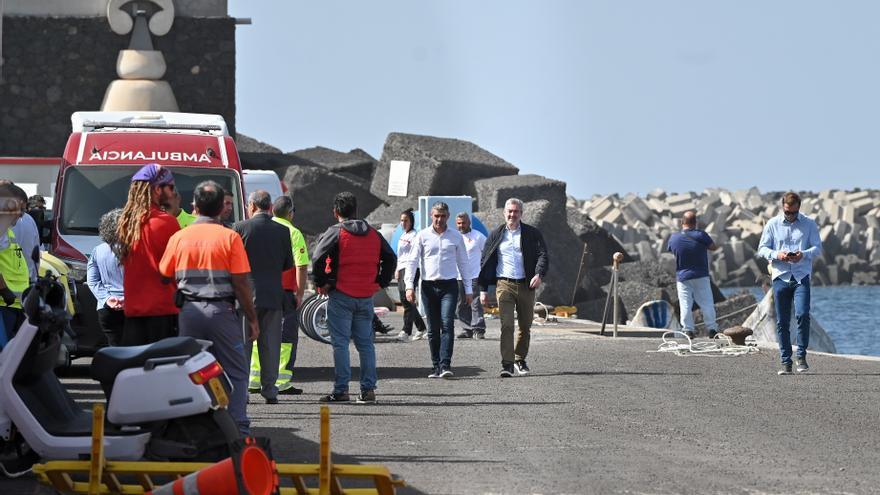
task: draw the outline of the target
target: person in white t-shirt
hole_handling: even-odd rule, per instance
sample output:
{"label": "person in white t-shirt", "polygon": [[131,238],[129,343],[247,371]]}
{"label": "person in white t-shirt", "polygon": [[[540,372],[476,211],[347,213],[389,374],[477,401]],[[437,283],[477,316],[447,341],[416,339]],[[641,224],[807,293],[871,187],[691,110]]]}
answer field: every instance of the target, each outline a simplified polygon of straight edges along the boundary
{"label": "person in white t-shirt", "polygon": [[[418,232],[414,227],[414,218],[413,209],[409,208],[400,214],[400,224],[404,232],[398,240],[397,251],[398,261],[396,270],[400,300],[404,310],[404,321],[403,328],[397,337],[400,341],[418,340],[424,338],[427,333],[425,323],[416,305],[406,299],[405,280],[407,268],[414,256],[413,243]],[[413,284],[418,285],[419,271],[416,267]],[[417,330],[414,334],[411,328],[414,324]]]}
{"label": "person in white t-shirt", "polygon": [[459,294],[457,313],[458,320],[462,322],[464,326],[463,330],[456,336],[460,339],[484,339],[486,327],[483,311],[483,307],[478,298],[473,298],[472,303],[468,305],[465,297],[464,286],[462,279],[466,278],[471,280],[471,287],[477,287],[480,268],[481,255],[487,238],[482,233],[471,228],[470,214],[461,211],[456,218],[456,225],[463,238],[468,256],[468,274],[460,273],[458,278]]}

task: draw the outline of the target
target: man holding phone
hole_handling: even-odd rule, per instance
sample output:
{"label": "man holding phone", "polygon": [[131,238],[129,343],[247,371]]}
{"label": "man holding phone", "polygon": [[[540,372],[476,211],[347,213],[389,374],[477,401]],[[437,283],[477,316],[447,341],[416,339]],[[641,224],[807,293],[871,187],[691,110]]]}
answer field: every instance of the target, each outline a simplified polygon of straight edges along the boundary
{"label": "man holding phone", "polygon": [[758,255],[771,261],[772,273],[772,285],[777,323],[777,334],[782,364],[778,374],[785,375],[792,373],[792,351],[790,330],[792,304],[794,305],[797,324],[797,340],[796,371],[800,373],[807,372],[809,368],[806,359],[810,329],[810,280],[813,259],[821,255],[821,242],[817,225],[814,220],[799,213],[801,199],[795,192],[787,192],[782,199],[783,214],[770,219],[766,224],[759,244]]}

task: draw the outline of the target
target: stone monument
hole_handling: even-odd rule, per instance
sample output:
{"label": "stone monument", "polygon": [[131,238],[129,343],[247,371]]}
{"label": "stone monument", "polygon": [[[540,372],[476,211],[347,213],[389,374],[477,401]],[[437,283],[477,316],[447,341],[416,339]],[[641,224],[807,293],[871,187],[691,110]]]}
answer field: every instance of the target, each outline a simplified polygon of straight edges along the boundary
{"label": "stone monument", "polygon": [[166,64],[162,52],[153,49],[151,34],[161,37],[170,31],[174,18],[174,7],[173,0],[146,0],[142,1],[110,0],[107,5],[107,17],[112,30],[117,34],[122,35],[132,33],[128,49],[120,50],[117,60],[116,68],[119,79],[112,81],[107,88],[101,107],[105,111],[145,110],[166,111],[179,111],[178,105],[170,84],[162,79],[166,71]]}

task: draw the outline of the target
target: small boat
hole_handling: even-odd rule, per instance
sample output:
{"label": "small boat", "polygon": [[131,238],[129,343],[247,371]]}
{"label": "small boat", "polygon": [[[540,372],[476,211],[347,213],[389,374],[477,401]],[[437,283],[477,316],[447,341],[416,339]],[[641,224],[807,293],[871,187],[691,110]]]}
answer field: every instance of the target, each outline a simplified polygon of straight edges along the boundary
{"label": "small boat", "polygon": [[[776,318],[773,293],[769,290],[750,316],[743,322],[742,326],[753,330],[753,336],[757,342],[764,342],[777,343]],[[820,352],[837,353],[836,348],[831,338],[811,313],[809,350]],[[797,322],[792,307],[792,317],[790,325],[790,334],[792,345],[796,347],[797,329]]]}

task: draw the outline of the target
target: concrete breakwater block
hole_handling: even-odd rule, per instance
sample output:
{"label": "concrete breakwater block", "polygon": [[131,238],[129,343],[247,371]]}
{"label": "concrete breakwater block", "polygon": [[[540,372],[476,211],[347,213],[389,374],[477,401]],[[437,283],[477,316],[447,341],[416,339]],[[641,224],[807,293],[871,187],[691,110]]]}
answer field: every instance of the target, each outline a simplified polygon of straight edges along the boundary
{"label": "concrete breakwater block", "polygon": [[[601,322],[605,310],[606,298],[602,297],[579,303],[575,305],[578,318],[593,321]],[[623,301],[618,296],[618,324],[626,324],[629,318]],[[606,321],[609,325],[614,323],[613,312],[613,301],[608,301],[608,305]]]}
{"label": "concrete breakwater block", "polygon": [[548,201],[550,205],[563,209],[567,203],[565,182],[550,179],[537,175],[528,174],[526,175],[512,175],[482,179],[474,181],[473,186],[476,193],[477,205],[477,210],[484,211],[503,207],[508,198],[515,197],[525,202],[544,200]]}
{"label": "concrete breakwater block", "polygon": [[456,195],[467,194],[474,195],[473,182],[480,179],[508,175],[515,175],[519,172],[518,168],[497,156],[472,143],[461,140],[400,133],[390,133],[386,139],[381,159],[376,168],[372,181],[371,192],[377,197],[383,200],[388,200],[388,185],[391,161],[406,161],[410,163],[407,197],[415,197],[429,195]]}
{"label": "concrete breakwater block", "polygon": [[[368,223],[375,225],[385,223],[391,223],[395,224],[399,223],[401,213],[405,210],[411,208],[418,209],[418,198],[407,198],[393,198],[389,199],[390,204],[383,204],[375,209],[365,218]],[[454,218],[455,212],[451,212],[450,222],[454,223]]]}
{"label": "concrete breakwater block", "polygon": [[[718,328],[723,329],[740,325],[747,319],[752,312],[751,306],[757,304],[757,300],[752,292],[748,290],[744,290],[729,296],[723,301],[716,302],[714,306]],[[703,322],[703,314],[701,309],[698,309],[693,312],[695,324],[699,324]],[[697,334],[704,334],[706,329],[704,329]]]}
{"label": "concrete breakwater block", "polygon": [[346,153],[323,147],[318,146],[295,151],[290,154],[300,158],[314,165],[322,166],[333,172],[340,174],[347,174],[358,178],[366,183],[370,182],[378,162],[363,150],[355,150]]}
{"label": "concrete breakwater block", "polygon": [[348,191],[353,193],[358,200],[358,216],[372,211],[382,204],[381,200],[370,193],[365,184],[345,175],[338,174],[319,166],[299,165],[294,165],[287,168],[284,177],[284,181],[296,205],[295,224],[304,232],[312,235],[321,233],[336,222],[332,214],[333,202],[335,192]]}
{"label": "concrete breakwater block", "polygon": [[[545,200],[525,202],[522,221],[539,229],[542,233],[549,253],[550,265],[549,271],[536,293],[536,300],[551,305],[568,305],[571,301],[583,249],[583,243],[575,234],[567,222],[560,222],[560,213],[558,207]],[[488,211],[474,213],[490,231],[505,223],[503,209],[499,208]]]}
{"label": "concrete breakwater block", "polygon": [[581,242],[587,244],[588,250],[583,271],[600,266],[610,266],[612,262],[612,257],[615,252],[624,252],[624,263],[634,260],[617,240],[606,230],[602,228],[587,215],[578,209],[568,208],[566,212],[568,225]]}

